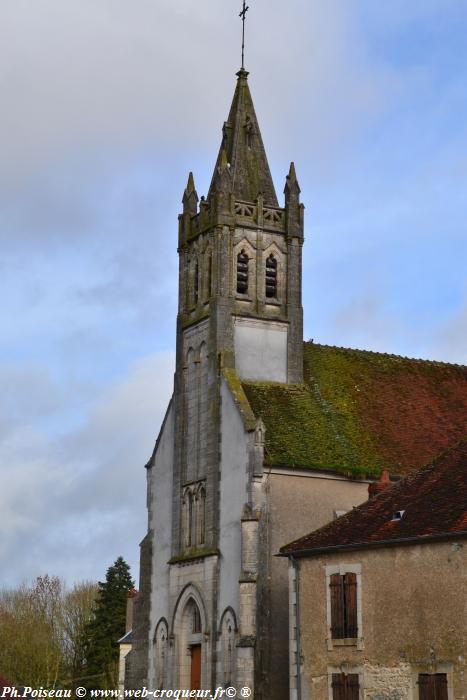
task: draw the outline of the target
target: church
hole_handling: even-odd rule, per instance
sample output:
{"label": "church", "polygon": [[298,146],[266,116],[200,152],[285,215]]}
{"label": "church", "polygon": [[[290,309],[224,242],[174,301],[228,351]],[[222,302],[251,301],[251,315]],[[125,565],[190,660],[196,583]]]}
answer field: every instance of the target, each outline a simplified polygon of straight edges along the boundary
{"label": "church", "polygon": [[249,688],[257,700],[283,700],[289,696],[289,654],[293,654],[294,640],[289,639],[288,562],[277,555],[282,546],[350,511],[368,498],[368,487],[386,469],[392,482],[429,462],[466,435],[467,367],[304,342],[301,285],[305,211],[293,162],[285,179],[283,203],[278,202],[248,82],[248,71],[240,69],[209,190],[199,201],[193,176],[189,175],[178,225],[179,285],[174,390],[147,469],[148,531],[141,544],[139,594],[135,600],[131,650],[126,659],[125,687],[212,689],[219,687]]}

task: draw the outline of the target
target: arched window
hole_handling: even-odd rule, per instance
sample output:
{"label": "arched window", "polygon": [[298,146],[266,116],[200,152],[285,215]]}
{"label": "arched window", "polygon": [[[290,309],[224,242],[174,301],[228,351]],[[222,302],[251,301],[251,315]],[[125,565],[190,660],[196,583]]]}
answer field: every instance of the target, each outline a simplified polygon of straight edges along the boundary
{"label": "arched window", "polygon": [[211,298],[212,294],[212,253],[208,253],[207,270],[207,299]]}
{"label": "arched window", "polygon": [[193,535],[192,531],[193,511],[193,498],[190,489],[186,489],[182,503],[182,540],[184,549],[191,547]]}
{"label": "arched window", "polygon": [[243,248],[237,256],[237,293],[246,294],[248,291],[248,267],[249,259],[247,254]]}
{"label": "arched window", "polygon": [[193,543],[193,498],[191,492],[188,492],[188,515],[187,513],[188,520],[187,547],[191,547]]}
{"label": "arched window", "polygon": [[195,263],[194,274],[194,303],[197,304],[199,299],[199,263],[197,259]]}
{"label": "arched window", "polygon": [[236,633],[234,617],[232,611],[227,610],[223,616],[220,639],[221,644],[222,675],[221,680],[223,687],[227,687],[233,685],[235,681],[235,669]]}
{"label": "arched window", "polygon": [[277,261],[272,253],[266,260],[266,270],[265,274],[266,290],[266,298],[277,298]]}
{"label": "arched window", "polygon": [[158,623],[154,637],[155,653],[156,687],[160,690],[165,688],[167,680],[167,650],[168,630],[166,620],[162,620]]}
{"label": "arched window", "polygon": [[201,487],[198,492],[197,501],[197,521],[197,545],[204,545],[205,541],[205,491],[204,487]]}
{"label": "arched window", "polygon": [[191,631],[193,634],[202,633],[202,628],[200,611],[197,604],[192,599],[192,627]]}

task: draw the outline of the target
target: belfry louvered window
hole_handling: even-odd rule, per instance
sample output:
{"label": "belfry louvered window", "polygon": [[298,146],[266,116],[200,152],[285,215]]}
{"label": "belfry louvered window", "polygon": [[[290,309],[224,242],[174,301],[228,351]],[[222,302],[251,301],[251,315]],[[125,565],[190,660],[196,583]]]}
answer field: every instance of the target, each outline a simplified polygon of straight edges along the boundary
{"label": "belfry louvered window", "polygon": [[341,673],[332,675],[332,696],[333,700],[359,700],[359,678],[358,674],[347,674]]}
{"label": "belfry louvered window", "polygon": [[448,691],[447,674],[437,673],[439,674],[421,674],[418,676],[419,696],[419,700],[448,700]]}
{"label": "belfry louvered window", "polygon": [[248,271],[249,259],[247,253],[242,249],[237,258],[237,293],[244,294],[248,293]]}
{"label": "belfry louvered window", "polygon": [[277,298],[277,261],[272,254],[266,259],[266,269],[265,273],[266,289],[266,298]]}
{"label": "belfry louvered window", "polygon": [[346,573],[344,574],[332,574],[330,578],[331,608],[331,635],[333,639],[358,638],[357,597],[357,577],[355,573]]}

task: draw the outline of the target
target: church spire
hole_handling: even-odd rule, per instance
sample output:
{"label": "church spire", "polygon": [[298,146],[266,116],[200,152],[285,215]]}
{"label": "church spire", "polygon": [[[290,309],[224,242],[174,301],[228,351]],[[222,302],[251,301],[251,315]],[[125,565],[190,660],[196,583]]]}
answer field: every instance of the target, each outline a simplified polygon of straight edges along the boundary
{"label": "church spire", "polygon": [[190,172],[188,178],[187,186],[186,186],[182,200],[184,213],[187,213],[194,216],[197,212],[197,204],[199,200],[195,187],[194,180],[192,171]]}
{"label": "church spire", "polygon": [[278,202],[267,159],[247,79],[248,73],[243,67],[237,74],[238,79],[228,119],[223,125],[223,137],[208,195],[209,200],[214,191],[216,175],[221,162],[223,150],[230,165],[230,172],[232,183],[232,189],[235,199],[251,202],[255,201],[260,193],[264,197],[264,204],[277,207]]}

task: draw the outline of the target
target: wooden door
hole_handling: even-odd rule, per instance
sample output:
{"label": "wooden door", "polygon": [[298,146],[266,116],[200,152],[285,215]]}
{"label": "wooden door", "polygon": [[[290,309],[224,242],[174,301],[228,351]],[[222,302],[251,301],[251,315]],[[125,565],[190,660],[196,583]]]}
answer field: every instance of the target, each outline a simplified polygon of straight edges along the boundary
{"label": "wooden door", "polygon": [[191,645],[191,681],[190,690],[201,690],[201,645]]}

